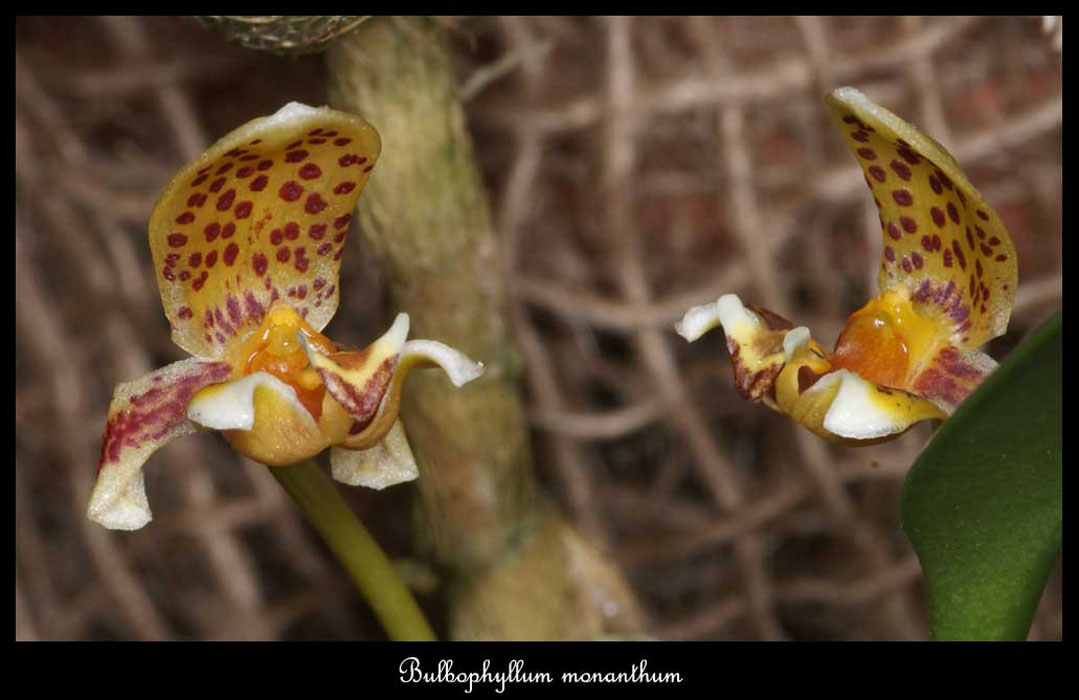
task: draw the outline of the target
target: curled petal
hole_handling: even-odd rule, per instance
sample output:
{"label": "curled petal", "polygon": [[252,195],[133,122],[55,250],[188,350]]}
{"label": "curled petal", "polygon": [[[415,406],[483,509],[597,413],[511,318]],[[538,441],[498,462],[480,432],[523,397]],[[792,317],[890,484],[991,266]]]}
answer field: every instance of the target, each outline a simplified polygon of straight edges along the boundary
{"label": "curled petal", "polygon": [[475,362],[462,353],[440,342],[427,340],[407,341],[402,348],[392,378],[373,419],[359,431],[349,435],[340,445],[352,449],[365,449],[377,443],[385,435],[397,418],[401,392],[405,378],[412,369],[419,367],[441,367],[447,374],[453,384],[458,387],[483,375],[484,369],[482,363]]}
{"label": "curled petal", "polygon": [[1018,283],[1016,250],[1000,217],[965,176],[955,159],[937,142],[853,88],[839,88],[826,99],[863,171],[880,213],[884,248],[878,280],[882,292],[901,286],[908,288],[916,309],[945,323],[951,335],[950,343],[960,349],[976,347],[1006,331]]}
{"label": "curled petal", "polygon": [[219,358],[234,341],[258,326],[270,306],[279,299],[285,300],[318,332],[330,321],[338,305],[337,287],[340,258],[355,205],[381,149],[376,129],[359,117],[334,110],[290,103],[271,116],[254,120],[229,133],[181,171],[164,189],[151,216],[149,237],[162,302],[172,328],[173,340],[195,356]]}
{"label": "curled petal", "polygon": [[301,336],[300,340],[304,347],[309,361],[319,374],[328,391],[355,420],[361,422],[369,421],[376,411],[389,384],[409,330],[409,316],[400,312],[388,332],[365,349],[325,354],[321,353]]}
{"label": "curled petal", "polygon": [[203,387],[224,380],[232,370],[230,364],[189,359],[166,366],[134,381],[117,385],[109,410],[96,482],[89,502],[88,517],[110,529],[138,530],[152,519],[145,492],[142,467],[152,453],[171,440],[195,432],[195,428],[186,417],[185,411],[191,397]]}
{"label": "curled petal", "polygon": [[353,450],[336,447],[331,448],[330,453],[332,476],[336,481],[355,486],[362,486],[380,490],[386,487],[418,478],[419,472],[401,422],[398,418],[394,422],[384,438],[374,446],[365,450]]}
{"label": "curled petal", "polygon": [[[728,294],[719,298],[715,303],[692,308],[676,326],[676,331],[691,342],[716,325],[722,325],[734,368],[735,384],[742,396],[752,401],[768,400],[776,379],[787,361],[784,340],[794,325],[780,316],[764,309],[744,306],[736,294]],[[805,334],[808,341],[808,330]]]}
{"label": "curled petal", "polygon": [[220,430],[237,451],[256,461],[273,466],[290,465],[317,454],[329,445],[329,441],[298,397],[294,388],[267,372],[256,372],[244,378],[208,387],[199,392],[188,404],[187,415],[194,422],[206,428]]}

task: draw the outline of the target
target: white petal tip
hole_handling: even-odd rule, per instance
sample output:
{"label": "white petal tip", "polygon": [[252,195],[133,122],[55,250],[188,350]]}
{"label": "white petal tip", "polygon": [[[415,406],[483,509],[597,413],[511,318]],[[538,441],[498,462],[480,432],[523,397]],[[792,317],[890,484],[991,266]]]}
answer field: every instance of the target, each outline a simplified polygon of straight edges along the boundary
{"label": "white petal tip", "polygon": [[737,294],[727,294],[722,296],[715,302],[691,308],[675,326],[676,332],[688,341],[692,342],[699,338],[705,333],[718,325],[723,326],[725,333],[730,337],[739,323],[747,323],[758,324],[759,322],[755,314],[745,308]]}
{"label": "white petal tip", "polygon": [[401,355],[403,360],[406,356],[419,356],[436,364],[443,369],[454,386],[459,387],[472,381],[483,375],[485,371],[483,364],[472,360],[462,353],[438,341],[424,340],[412,340],[404,344]]}

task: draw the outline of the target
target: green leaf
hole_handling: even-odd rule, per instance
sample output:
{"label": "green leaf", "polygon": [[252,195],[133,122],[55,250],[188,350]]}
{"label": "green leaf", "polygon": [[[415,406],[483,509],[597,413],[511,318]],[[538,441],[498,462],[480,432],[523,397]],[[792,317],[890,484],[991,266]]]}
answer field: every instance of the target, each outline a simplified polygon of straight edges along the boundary
{"label": "green leaf", "polygon": [[1021,344],[937,432],[908,475],[901,498],[902,524],[916,551],[928,583],[930,637],[936,640],[1023,640],[1027,636],[1034,611],[1060,548],[1062,525],[1062,359],[1061,316],[1059,312]]}

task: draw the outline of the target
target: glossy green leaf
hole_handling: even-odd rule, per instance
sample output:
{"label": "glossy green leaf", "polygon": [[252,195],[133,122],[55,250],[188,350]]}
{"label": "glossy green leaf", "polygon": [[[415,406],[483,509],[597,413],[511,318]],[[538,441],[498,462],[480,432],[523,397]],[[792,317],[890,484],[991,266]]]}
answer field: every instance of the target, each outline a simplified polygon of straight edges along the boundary
{"label": "glossy green leaf", "polygon": [[1062,521],[1062,363],[1061,317],[1060,312],[1023,342],[937,432],[908,475],[901,498],[902,524],[919,557],[928,586],[930,636],[936,640],[1025,640],[1037,604],[1060,548]]}

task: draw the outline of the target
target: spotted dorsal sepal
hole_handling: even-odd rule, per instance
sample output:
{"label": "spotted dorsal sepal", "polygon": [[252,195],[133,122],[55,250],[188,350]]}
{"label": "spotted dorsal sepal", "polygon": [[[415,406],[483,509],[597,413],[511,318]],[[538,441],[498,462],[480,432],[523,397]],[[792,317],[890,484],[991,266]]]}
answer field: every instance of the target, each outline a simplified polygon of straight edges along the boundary
{"label": "spotted dorsal sepal", "polygon": [[862,168],[880,214],[883,236],[883,256],[878,280],[881,292],[904,285],[921,310],[946,322],[950,330],[950,343],[961,348],[974,348],[1005,332],[1018,282],[1015,247],[999,216],[966,177],[953,157],[938,143],[853,88],[840,88],[826,98],[848,145]]}
{"label": "spotted dorsal sepal", "polygon": [[228,345],[258,325],[272,304],[279,299],[291,305],[315,330],[322,330],[338,307],[337,283],[341,256],[355,205],[379,154],[380,140],[374,128],[359,117],[334,110],[290,103],[273,115],[251,121],[221,139],[176,176],[162,192],[151,218],[149,236],[161,297],[177,345],[202,358],[220,358]]}

